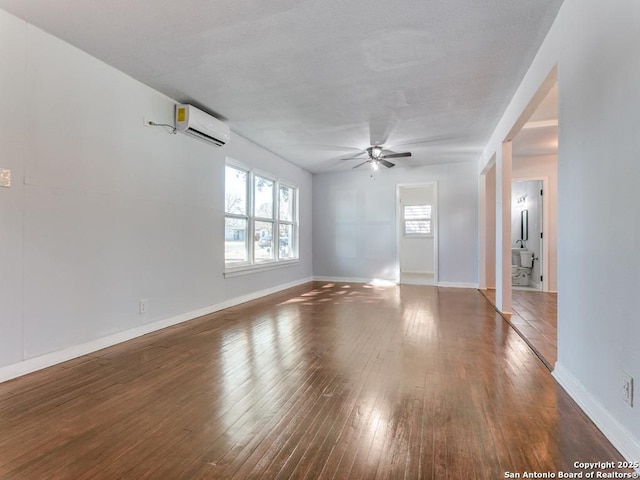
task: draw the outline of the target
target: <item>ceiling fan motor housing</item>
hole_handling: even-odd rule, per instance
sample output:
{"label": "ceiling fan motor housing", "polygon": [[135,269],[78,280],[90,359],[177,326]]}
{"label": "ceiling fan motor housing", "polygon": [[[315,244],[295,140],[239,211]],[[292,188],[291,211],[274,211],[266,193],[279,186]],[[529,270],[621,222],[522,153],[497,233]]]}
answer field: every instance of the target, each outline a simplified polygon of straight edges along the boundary
{"label": "ceiling fan motor housing", "polygon": [[378,159],[383,151],[382,147],[375,145],[377,146],[372,146],[367,148],[367,150],[368,154],[371,159]]}

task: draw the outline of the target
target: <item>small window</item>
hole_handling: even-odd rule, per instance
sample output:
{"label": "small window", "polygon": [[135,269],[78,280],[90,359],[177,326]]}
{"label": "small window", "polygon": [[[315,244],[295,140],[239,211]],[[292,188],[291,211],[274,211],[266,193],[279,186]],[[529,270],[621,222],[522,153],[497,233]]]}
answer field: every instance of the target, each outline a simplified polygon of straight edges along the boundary
{"label": "small window", "polygon": [[404,233],[405,236],[432,236],[432,219],[431,217],[432,205],[405,205],[403,211]]}

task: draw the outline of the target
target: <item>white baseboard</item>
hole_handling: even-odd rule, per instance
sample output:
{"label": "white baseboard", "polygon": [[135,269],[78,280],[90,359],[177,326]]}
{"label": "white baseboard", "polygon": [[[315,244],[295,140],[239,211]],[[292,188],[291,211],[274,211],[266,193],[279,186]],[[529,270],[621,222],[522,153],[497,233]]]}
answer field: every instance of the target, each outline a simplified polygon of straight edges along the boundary
{"label": "white baseboard", "polygon": [[438,287],[455,288],[461,288],[478,289],[478,284],[476,283],[451,282],[438,282]]}
{"label": "white baseboard", "polygon": [[29,359],[0,368],[0,383],[15,378],[106,348],[141,336],[159,330],[228,308],[290,288],[298,286],[312,281],[311,276],[294,282],[287,283],[227,300],[221,303],[181,314],[95,340]]}
{"label": "white baseboard", "polygon": [[[376,279],[358,278],[338,277],[334,277],[314,276],[313,279],[315,281],[338,282],[351,283],[370,283],[380,281]],[[438,282],[437,287],[452,288],[461,288],[478,289],[478,283],[450,282]],[[399,283],[395,280],[383,280],[395,284]]]}
{"label": "white baseboard", "polygon": [[640,441],[636,438],[604,408],[561,363],[557,362],[552,374],[557,381],[601,431],[626,460],[630,462],[638,462],[640,459]]}
{"label": "white baseboard", "polygon": [[[332,277],[318,276],[314,276],[313,279],[315,281],[329,282],[346,283],[362,283],[366,284],[371,283],[375,281],[379,281],[379,279],[364,278],[344,277]],[[383,280],[386,282],[390,282],[395,284],[398,282],[395,280]]]}

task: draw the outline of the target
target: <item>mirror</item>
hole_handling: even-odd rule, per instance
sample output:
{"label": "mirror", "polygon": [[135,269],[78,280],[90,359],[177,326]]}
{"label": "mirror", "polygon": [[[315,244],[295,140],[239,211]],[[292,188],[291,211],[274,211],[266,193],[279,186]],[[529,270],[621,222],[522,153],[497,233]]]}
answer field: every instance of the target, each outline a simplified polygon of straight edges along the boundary
{"label": "mirror", "polygon": [[524,241],[528,240],[528,211],[529,210],[525,209],[521,211],[521,233],[520,238]]}

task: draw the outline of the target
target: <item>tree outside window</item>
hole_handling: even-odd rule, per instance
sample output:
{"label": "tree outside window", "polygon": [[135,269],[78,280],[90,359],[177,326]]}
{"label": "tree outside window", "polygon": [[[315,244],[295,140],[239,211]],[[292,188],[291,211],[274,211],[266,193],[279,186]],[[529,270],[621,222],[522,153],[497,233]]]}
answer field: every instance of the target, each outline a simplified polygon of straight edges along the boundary
{"label": "tree outside window", "polygon": [[225,170],[225,262],[228,267],[241,266],[297,259],[297,188],[279,180],[229,163]]}

